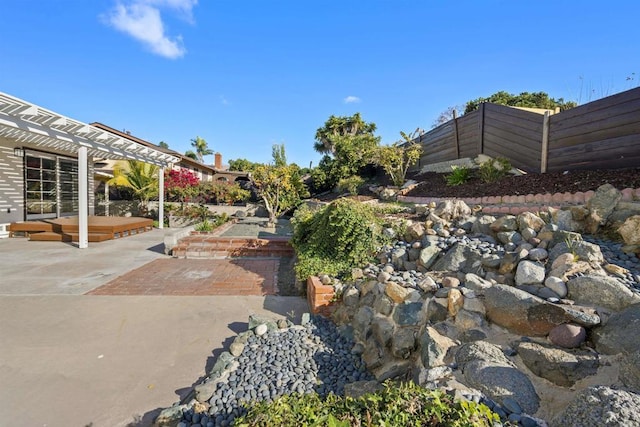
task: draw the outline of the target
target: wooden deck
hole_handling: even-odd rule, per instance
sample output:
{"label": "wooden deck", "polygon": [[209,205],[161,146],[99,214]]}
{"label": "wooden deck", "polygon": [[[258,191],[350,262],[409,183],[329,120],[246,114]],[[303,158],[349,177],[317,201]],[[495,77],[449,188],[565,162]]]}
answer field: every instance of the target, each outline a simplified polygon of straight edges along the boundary
{"label": "wooden deck", "polygon": [[[26,236],[32,241],[52,241],[77,242],[79,238],[78,217],[65,217],[53,219],[19,222],[9,224],[9,236],[13,237],[19,234]],[[148,231],[154,227],[151,219],[136,217],[123,217],[89,216],[88,221],[88,242],[97,242],[120,238]]]}

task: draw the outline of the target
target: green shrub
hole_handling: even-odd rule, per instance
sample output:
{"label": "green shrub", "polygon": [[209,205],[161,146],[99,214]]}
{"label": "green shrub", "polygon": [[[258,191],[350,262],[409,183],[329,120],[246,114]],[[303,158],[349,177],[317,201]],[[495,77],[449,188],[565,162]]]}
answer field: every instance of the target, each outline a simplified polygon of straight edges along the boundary
{"label": "green shrub", "polygon": [[470,169],[465,166],[461,166],[451,165],[452,172],[445,177],[448,186],[454,186],[461,185],[467,182],[471,177],[471,173]]}
{"label": "green shrub", "polygon": [[348,273],[353,265],[363,265],[370,261],[383,242],[381,222],[376,216],[372,208],[362,203],[349,199],[341,198],[322,208],[314,211],[305,206],[298,208],[292,220],[293,232],[292,244],[296,251],[299,260],[296,266],[296,272],[299,279],[304,280],[310,275],[316,275],[322,273],[340,275]]}
{"label": "green shrub", "polygon": [[348,192],[349,194],[356,195],[360,186],[364,185],[364,179],[359,176],[355,175],[347,178],[343,178],[338,181],[337,187],[340,192]]}
{"label": "green shrub", "polygon": [[479,175],[482,181],[488,183],[493,182],[507,175],[512,167],[508,159],[499,157],[492,160],[487,161],[481,164],[479,171]]}
{"label": "green shrub", "polygon": [[206,219],[203,220],[203,221],[195,226],[194,225],[194,230],[200,232],[209,232],[213,230],[214,228],[213,224]]}
{"label": "green shrub", "polygon": [[353,426],[430,426],[436,427],[463,426],[476,427],[491,426],[501,420],[485,405],[470,401],[458,400],[438,390],[429,390],[410,383],[398,385],[388,382],[381,391],[356,398],[340,397],[331,394],[323,400],[318,394],[294,395],[282,396],[271,403],[259,402],[249,408],[247,415],[235,420],[235,425],[240,427],[283,426],[287,427],[316,426],[348,427]]}

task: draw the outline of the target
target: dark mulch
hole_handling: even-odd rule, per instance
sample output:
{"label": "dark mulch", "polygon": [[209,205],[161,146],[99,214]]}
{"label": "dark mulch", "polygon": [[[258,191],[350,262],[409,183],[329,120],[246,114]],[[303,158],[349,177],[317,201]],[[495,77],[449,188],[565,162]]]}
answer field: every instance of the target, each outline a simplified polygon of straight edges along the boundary
{"label": "dark mulch", "polygon": [[601,185],[608,183],[621,190],[625,188],[640,188],[640,168],[633,168],[629,169],[605,170],[579,170],[563,172],[542,173],[531,173],[520,176],[510,175],[492,183],[485,183],[475,176],[464,184],[457,186],[448,186],[445,179],[446,174],[431,172],[408,177],[421,183],[409,192],[407,196],[436,197],[476,197],[510,195],[545,194],[545,193],[584,192],[597,189]]}

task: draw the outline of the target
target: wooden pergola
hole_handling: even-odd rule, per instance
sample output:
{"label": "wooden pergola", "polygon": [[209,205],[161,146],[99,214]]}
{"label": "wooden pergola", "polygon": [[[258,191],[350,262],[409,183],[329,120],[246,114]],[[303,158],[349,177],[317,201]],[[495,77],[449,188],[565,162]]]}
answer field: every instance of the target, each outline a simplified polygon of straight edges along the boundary
{"label": "wooden pergola", "polygon": [[99,159],[126,160],[130,159],[159,166],[159,227],[163,228],[164,212],[164,170],[180,160],[176,157],[153,148],[136,143],[105,130],[67,117],[2,92],[0,92],[0,136],[18,143],[22,148],[48,150],[77,157],[78,165],[78,200],[79,248],[88,248],[88,215],[89,211],[88,188],[88,157]]}

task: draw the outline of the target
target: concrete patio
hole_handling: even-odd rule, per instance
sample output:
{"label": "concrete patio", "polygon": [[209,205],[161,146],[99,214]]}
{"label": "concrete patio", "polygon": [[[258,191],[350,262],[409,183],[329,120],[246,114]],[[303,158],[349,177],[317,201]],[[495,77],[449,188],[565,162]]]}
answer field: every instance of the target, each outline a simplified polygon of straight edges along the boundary
{"label": "concrete patio", "polygon": [[114,296],[82,295],[154,260],[168,259],[162,247],[163,230],[155,230],[135,236],[93,244],[81,250],[69,244],[54,242],[29,242],[24,239],[0,239],[0,361],[0,416],[24,426],[149,426],[159,410],[185,397],[196,380],[204,375],[221,349],[229,344],[230,337],[245,329],[248,316],[254,313],[280,318],[292,315],[298,318],[307,310],[306,301],[298,297],[260,296]]}

